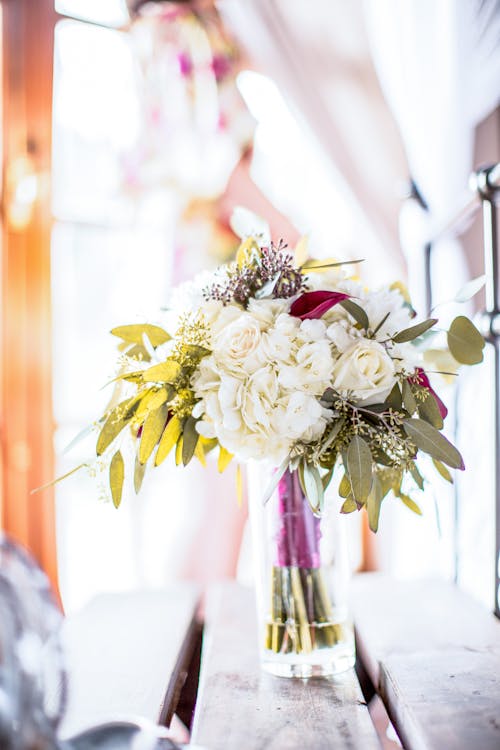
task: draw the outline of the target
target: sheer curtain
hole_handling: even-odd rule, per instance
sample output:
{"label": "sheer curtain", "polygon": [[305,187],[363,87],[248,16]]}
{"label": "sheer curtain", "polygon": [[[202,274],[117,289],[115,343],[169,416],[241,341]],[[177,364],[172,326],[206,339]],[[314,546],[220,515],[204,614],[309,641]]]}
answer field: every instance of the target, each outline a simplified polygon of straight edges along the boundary
{"label": "sheer curtain", "polygon": [[[412,201],[401,210],[400,227],[403,250],[407,260],[413,295],[421,308],[423,301],[423,243],[461,207],[467,197],[469,176],[473,167],[474,132],[476,126],[498,105],[500,86],[500,3],[496,0],[409,0],[399,3],[392,0],[365,0],[365,14],[373,55],[385,96],[399,126],[412,176],[429,208],[426,213]],[[452,573],[453,556],[458,555],[460,580],[475,594],[490,603],[493,590],[493,531],[492,458],[489,448],[493,432],[490,416],[490,364],[487,356],[487,365],[462,374],[456,417],[458,428],[457,439],[463,451],[468,471],[458,479],[458,529],[453,530],[453,502],[445,487],[436,490],[444,518],[444,542],[429,546],[423,537],[401,534],[404,540],[415,540],[407,547],[395,550],[391,563],[408,567],[408,553],[422,562],[420,551],[426,550],[424,567]],[[445,238],[434,245],[432,251],[432,287],[434,304],[451,299],[468,276],[465,255],[459,242]],[[451,306],[438,309],[441,318],[456,312]],[[453,549],[450,537],[458,532],[458,548]]]}

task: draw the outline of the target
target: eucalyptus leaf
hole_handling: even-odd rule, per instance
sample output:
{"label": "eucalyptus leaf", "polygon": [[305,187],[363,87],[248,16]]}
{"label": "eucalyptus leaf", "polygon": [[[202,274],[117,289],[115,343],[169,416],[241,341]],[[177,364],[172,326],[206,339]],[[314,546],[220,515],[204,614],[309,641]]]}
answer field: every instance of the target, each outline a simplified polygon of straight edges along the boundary
{"label": "eucalyptus leaf", "polygon": [[385,401],[384,405],[391,408],[395,411],[400,411],[402,407],[402,395],[399,383],[395,383],[391,391]]}
{"label": "eucalyptus leaf", "polygon": [[409,466],[409,470],[413,478],[419,489],[423,490],[424,486],[424,480],[418,469],[417,465],[412,461]]}
{"label": "eucalyptus leaf", "polygon": [[323,491],[325,492],[329,485],[333,477],[334,471],[334,467],[331,467],[324,476],[321,477],[321,479],[323,487]]}
{"label": "eucalyptus leaf", "polygon": [[410,415],[414,414],[417,409],[417,403],[410,384],[406,378],[402,383],[402,397],[405,408]]}
{"label": "eucalyptus leaf", "polygon": [[471,280],[464,284],[461,288],[457,293],[453,301],[459,303],[463,303],[471,299],[484,287],[486,280],[486,275],[484,274]]}
{"label": "eucalyptus leaf", "polygon": [[351,513],[359,509],[357,505],[351,494],[345,500],[342,506],[340,511],[342,514],[346,514]]}
{"label": "eucalyptus leaf", "polygon": [[422,335],[437,323],[437,319],[428,319],[401,331],[392,338],[395,343],[403,343],[412,341]]}
{"label": "eucalyptus leaf", "polygon": [[403,426],[405,431],[417,448],[428,454],[433,458],[453,468],[464,470],[464,465],[463,460],[458,450],[437,430],[431,425],[420,419],[413,418],[404,421]]}
{"label": "eucalyptus leaf", "polygon": [[162,436],[166,425],[168,414],[168,406],[164,404],[149,413],[144,422],[140,442],[138,454],[139,460],[141,464],[146,464],[154,449]]}
{"label": "eucalyptus leaf", "polygon": [[97,456],[102,455],[124,428],[127,424],[128,419],[126,415],[131,406],[137,403],[137,399],[134,397],[120,403],[109,413],[99,434],[96,445],[96,452]]}
{"label": "eucalyptus leaf", "polygon": [[375,328],[372,333],[373,337],[375,337],[378,332],[387,320],[390,315],[390,310],[381,320]]}
{"label": "eucalyptus leaf", "polygon": [[483,350],[485,345],[485,341],[483,337],[471,321],[466,316],[458,316],[452,322],[447,335],[448,346],[451,353],[455,360],[462,364],[471,365],[479,363],[483,360]]}
{"label": "eucalyptus leaf", "polygon": [[419,390],[426,391],[426,396],[424,400],[417,399],[417,408],[419,416],[437,429],[442,429],[444,423],[436,400],[431,392],[427,389],[424,388]]}
{"label": "eucalyptus leaf", "polygon": [[416,502],[412,500],[409,496],[403,493],[399,493],[398,497],[408,508],[418,515],[422,515],[422,511]]}
{"label": "eucalyptus leaf", "polygon": [[111,334],[127,342],[140,345],[143,345],[143,333],[147,336],[154,348],[169,341],[171,337],[164,329],[158,326],[150,324],[134,324],[116,327],[111,330]]}
{"label": "eucalyptus leaf", "polygon": [[181,371],[181,367],[178,362],[170,359],[153,366],[144,371],[143,376],[144,381],[149,382],[162,382],[171,383],[175,381]]}
{"label": "eucalyptus leaf", "polygon": [[383,499],[382,487],[377,476],[374,476],[371,490],[366,501],[369,525],[371,530],[376,533],[378,528],[381,504]]}
{"label": "eucalyptus leaf", "polygon": [[312,511],[316,514],[321,512],[323,505],[323,486],[318,468],[314,465],[303,462],[303,477],[305,493]]}
{"label": "eucalyptus leaf", "polygon": [[372,456],[368,445],[365,440],[358,435],[354,435],[347,449],[347,472],[349,475],[353,497],[359,503],[365,503],[372,485]]}
{"label": "eucalyptus leaf", "polygon": [[351,484],[348,476],[345,472],[339,484],[338,492],[340,497],[347,498],[351,491]]}
{"label": "eucalyptus leaf", "polygon": [[342,418],[334,421],[331,428],[322,444],[321,449],[321,454],[325,454],[334,442],[341,430],[345,422],[345,418]]}
{"label": "eucalyptus leaf", "polygon": [[324,260],[308,261],[306,265],[302,265],[299,270],[303,273],[307,272],[309,270],[314,271],[331,268],[344,266],[345,265],[351,265],[360,263],[364,262],[364,259],[358,259],[358,260],[335,262],[325,262]]}
{"label": "eucalyptus leaf", "polygon": [[263,504],[267,503],[273,494],[289,465],[289,456],[281,464],[281,465],[275,469],[272,476],[270,481],[265,490],[263,498]]}
{"label": "eucalyptus leaf", "polygon": [[178,440],[181,434],[182,428],[181,422],[177,416],[172,416],[168,422],[164,430],[159,443],[155,458],[155,466],[160,465],[165,459]]}
{"label": "eucalyptus leaf", "polygon": [[149,362],[151,358],[149,353],[143,344],[130,345],[129,343],[125,342],[125,347],[124,349],[127,357],[140,361]]}
{"label": "eucalyptus leaf", "polygon": [[448,483],[453,484],[454,482],[453,478],[447,467],[440,461],[433,458],[433,463],[436,469],[443,479],[444,478]]}
{"label": "eucalyptus leaf", "polygon": [[109,472],[109,480],[111,493],[114,506],[118,508],[121,502],[124,479],[124,461],[121,452],[117,451],[113,456],[110,463]]}
{"label": "eucalyptus leaf", "polygon": [[188,465],[194,454],[199,438],[199,434],[196,429],[196,424],[197,420],[193,416],[188,416],[184,424],[183,429],[182,461],[184,466]]}
{"label": "eucalyptus leaf", "polygon": [[220,447],[217,466],[219,473],[223,473],[233,458],[233,455],[222,446]]}
{"label": "eucalyptus leaf", "polygon": [[180,466],[182,462],[183,437],[182,433],[178,438],[175,450],[175,462],[176,466]]}
{"label": "eucalyptus leaf", "polygon": [[134,488],[136,495],[140,492],[146,469],[146,464],[141,464],[137,455],[135,459],[134,470]]}
{"label": "eucalyptus leaf", "polygon": [[339,303],[354,319],[363,329],[367,330],[369,327],[369,320],[367,314],[363,308],[356,303],[351,299],[344,299]]}

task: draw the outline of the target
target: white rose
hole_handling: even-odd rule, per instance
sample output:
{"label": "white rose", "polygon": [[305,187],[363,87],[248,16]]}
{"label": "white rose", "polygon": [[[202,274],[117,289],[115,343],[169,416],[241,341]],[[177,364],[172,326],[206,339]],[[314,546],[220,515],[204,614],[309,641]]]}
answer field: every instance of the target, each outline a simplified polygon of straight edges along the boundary
{"label": "white rose", "polygon": [[368,405],[384,401],[396,381],[394,364],[382,345],[372,340],[365,339],[355,344],[341,355],[333,367],[332,377],[333,387],[340,392],[348,392],[358,405]]}
{"label": "white rose", "polygon": [[214,337],[213,346],[213,357],[221,370],[230,373],[238,373],[242,371],[251,373],[258,369],[263,363],[263,353],[258,351],[262,336],[259,322],[251,314],[241,313]]}

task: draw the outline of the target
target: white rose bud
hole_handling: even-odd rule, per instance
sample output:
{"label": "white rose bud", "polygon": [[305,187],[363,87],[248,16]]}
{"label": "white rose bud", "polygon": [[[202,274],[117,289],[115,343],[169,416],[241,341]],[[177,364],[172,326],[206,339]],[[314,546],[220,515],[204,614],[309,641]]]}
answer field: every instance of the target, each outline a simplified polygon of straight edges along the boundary
{"label": "white rose bud", "polygon": [[340,392],[348,392],[356,403],[360,405],[368,405],[384,401],[390,392],[396,381],[394,364],[382,345],[375,341],[364,339],[354,345],[340,356],[333,367],[332,376],[333,387]]}

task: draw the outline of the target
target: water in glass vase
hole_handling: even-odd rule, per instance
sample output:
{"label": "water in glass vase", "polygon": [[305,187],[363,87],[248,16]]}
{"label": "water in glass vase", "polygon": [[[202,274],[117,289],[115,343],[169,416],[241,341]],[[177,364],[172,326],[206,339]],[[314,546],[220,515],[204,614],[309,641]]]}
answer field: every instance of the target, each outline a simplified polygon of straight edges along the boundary
{"label": "water in glass vase", "polygon": [[250,474],[250,503],[253,533],[254,559],[256,564],[258,613],[261,625],[261,658],[263,668],[278,676],[303,677],[332,675],[350,668],[354,663],[354,641],[352,628],[344,601],[348,569],[338,513],[333,501],[328,501],[321,518],[314,515],[303,493],[296,472],[286,471],[271,498],[264,506],[263,501],[265,478]]}

